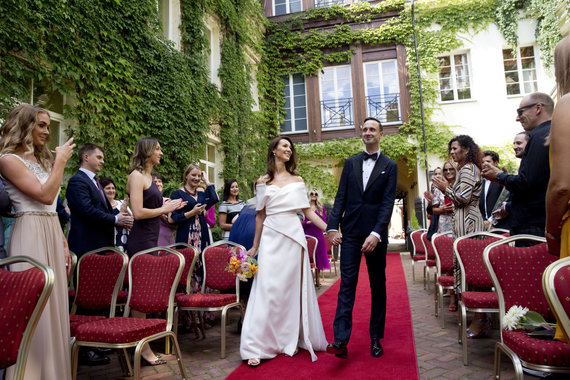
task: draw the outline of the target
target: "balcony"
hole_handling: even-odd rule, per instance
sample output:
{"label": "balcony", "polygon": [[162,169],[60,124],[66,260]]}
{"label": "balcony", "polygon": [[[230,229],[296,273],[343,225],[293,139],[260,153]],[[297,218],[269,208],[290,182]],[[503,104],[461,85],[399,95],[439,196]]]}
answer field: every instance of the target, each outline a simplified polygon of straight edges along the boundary
{"label": "balcony", "polygon": [[353,107],[353,102],[352,98],[340,98],[329,100],[321,101],[322,127],[323,130],[331,129],[352,127],[354,126],[352,105]]}
{"label": "balcony", "polygon": [[378,119],[383,124],[393,124],[402,123],[400,108],[400,93],[393,93],[391,94],[368,96],[366,97],[367,111],[367,115]]}

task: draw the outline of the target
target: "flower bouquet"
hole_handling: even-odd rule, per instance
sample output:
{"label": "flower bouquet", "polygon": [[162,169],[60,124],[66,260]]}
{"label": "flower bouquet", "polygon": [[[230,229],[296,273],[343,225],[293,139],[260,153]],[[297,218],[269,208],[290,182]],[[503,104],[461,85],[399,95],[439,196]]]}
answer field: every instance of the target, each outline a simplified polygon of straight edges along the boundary
{"label": "flower bouquet", "polygon": [[504,316],[502,324],[502,328],[508,330],[523,329],[532,330],[543,329],[551,331],[554,331],[556,324],[547,322],[542,315],[534,311],[529,311],[529,308],[513,305]]}
{"label": "flower bouquet", "polygon": [[228,263],[226,267],[226,271],[238,277],[240,281],[246,281],[250,278],[254,276],[258,269],[258,264],[256,260],[252,257],[248,256],[246,251],[241,250],[236,247],[229,249],[228,256]]}

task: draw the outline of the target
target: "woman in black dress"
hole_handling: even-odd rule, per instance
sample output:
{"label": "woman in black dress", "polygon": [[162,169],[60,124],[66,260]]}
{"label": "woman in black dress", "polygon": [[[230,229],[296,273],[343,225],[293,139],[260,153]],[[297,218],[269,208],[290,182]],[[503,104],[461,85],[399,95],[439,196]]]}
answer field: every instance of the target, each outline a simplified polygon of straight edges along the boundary
{"label": "woman in black dress", "polygon": [[[159,231],[159,220],[160,216],[171,212],[186,205],[186,201],[178,200],[163,202],[162,195],[152,179],[152,173],[154,166],[158,165],[163,154],[158,141],[153,138],[141,138],[136,144],[133,157],[131,171],[128,177],[126,189],[130,199],[131,209],[135,220],[127,242],[127,252],[131,258],[137,252],[157,246]],[[142,356],[150,365],[166,364],[166,361],[156,356],[147,344],[143,347]],[[132,310],[132,317],[143,318],[147,316],[143,313]]]}

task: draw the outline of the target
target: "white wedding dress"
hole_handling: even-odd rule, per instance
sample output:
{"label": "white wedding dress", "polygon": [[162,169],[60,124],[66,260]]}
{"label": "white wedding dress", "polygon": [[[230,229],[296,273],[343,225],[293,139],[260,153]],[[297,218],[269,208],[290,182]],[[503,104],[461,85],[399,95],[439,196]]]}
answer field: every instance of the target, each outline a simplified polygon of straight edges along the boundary
{"label": "white wedding dress", "polygon": [[265,209],[266,215],[261,236],[258,259],[259,269],[254,280],[244,319],[241,338],[240,355],[245,360],[254,358],[265,359],[272,358],[282,353],[293,356],[298,347],[309,350],[313,362],[317,360],[316,351],[325,351],[327,345],[310,268],[305,235],[297,212],[309,206],[304,182],[293,182],[281,188],[274,185],[257,184],[257,210]]}

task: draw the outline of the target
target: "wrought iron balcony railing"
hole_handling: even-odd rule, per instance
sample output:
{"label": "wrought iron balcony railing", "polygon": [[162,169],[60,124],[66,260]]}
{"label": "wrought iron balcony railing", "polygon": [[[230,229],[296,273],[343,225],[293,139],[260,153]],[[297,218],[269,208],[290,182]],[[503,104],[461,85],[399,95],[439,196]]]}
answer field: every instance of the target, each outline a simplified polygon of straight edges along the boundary
{"label": "wrought iron balcony railing", "polygon": [[345,4],[345,0],[316,0],[315,3],[315,7],[325,7],[330,6],[334,4],[338,4],[341,5]]}
{"label": "wrought iron balcony railing", "polygon": [[341,98],[341,99],[321,101],[322,121],[322,128],[325,129],[336,128],[349,127],[354,125],[352,106],[352,98]]}
{"label": "wrought iron balcony railing", "polygon": [[367,108],[367,115],[374,117],[381,121],[383,123],[401,122],[400,101],[400,93],[393,93],[384,95],[370,96],[366,96]]}

